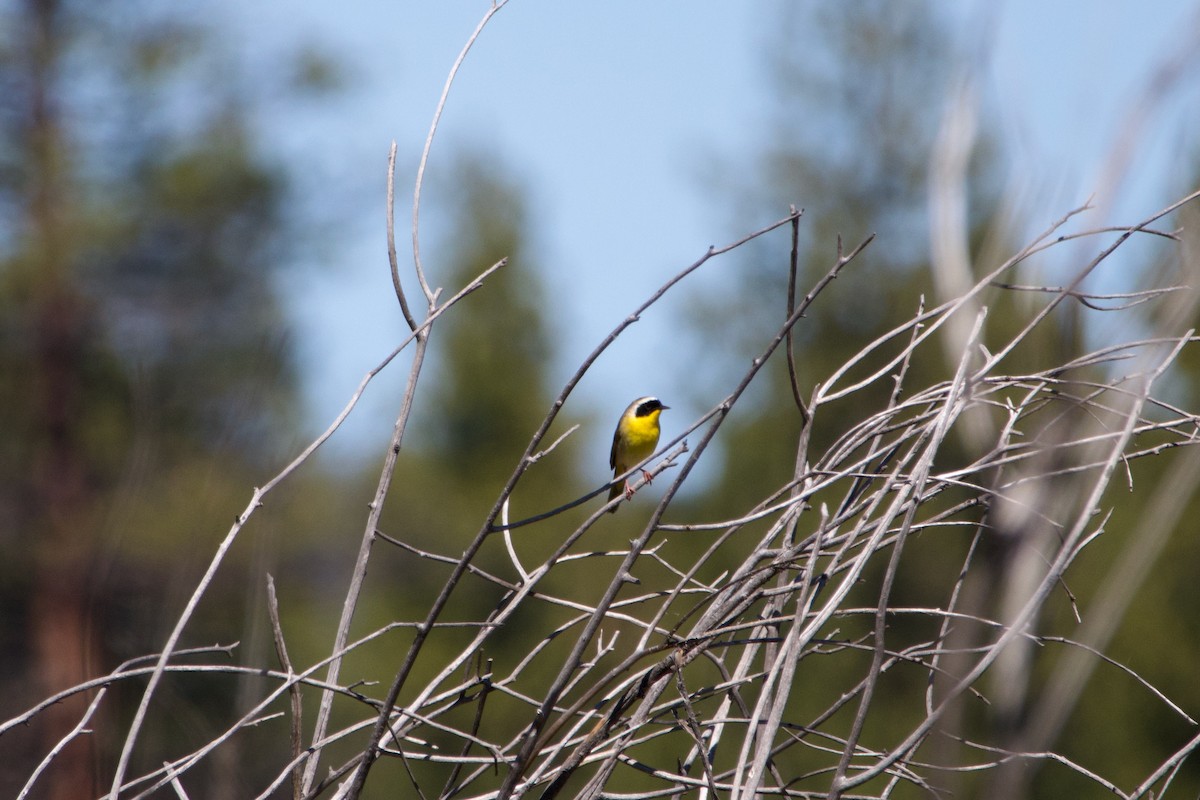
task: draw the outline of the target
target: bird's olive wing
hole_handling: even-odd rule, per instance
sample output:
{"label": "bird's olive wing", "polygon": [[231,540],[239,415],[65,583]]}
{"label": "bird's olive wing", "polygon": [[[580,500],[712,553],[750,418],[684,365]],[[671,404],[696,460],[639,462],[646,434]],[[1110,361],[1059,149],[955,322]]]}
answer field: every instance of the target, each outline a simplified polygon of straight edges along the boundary
{"label": "bird's olive wing", "polygon": [[616,470],[616,463],[620,434],[620,425],[619,423],[614,433],[612,445],[610,452],[610,469]]}

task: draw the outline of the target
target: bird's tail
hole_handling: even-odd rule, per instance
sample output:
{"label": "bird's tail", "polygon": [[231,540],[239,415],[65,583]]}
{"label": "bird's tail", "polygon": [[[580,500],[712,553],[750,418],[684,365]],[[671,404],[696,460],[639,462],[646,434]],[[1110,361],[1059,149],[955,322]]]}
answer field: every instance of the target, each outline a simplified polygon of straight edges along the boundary
{"label": "bird's tail", "polygon": [[[615,480],[612,485],[608,496],[608,500],[611,501],[619,497],[624,491],[623,481]],[[619,504],[612,507],[609,511],[611,513],[615,513],[619,507]]]}

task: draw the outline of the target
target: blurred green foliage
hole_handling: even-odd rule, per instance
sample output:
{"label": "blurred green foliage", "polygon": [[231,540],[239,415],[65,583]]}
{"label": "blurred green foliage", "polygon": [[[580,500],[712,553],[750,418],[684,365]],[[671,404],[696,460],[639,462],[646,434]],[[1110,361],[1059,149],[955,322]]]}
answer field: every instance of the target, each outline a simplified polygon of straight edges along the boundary
{"label": "blurred green foliage", "polygon": [[[248,495],[298,448],[297,369],[278,295],[298,233],[291,224],[287,171],[267,156],[248,119],[246,78],[229,69],[210,31],[187,15],[151,14],[143,5],[31,1],[2,11],[0,165],[0,537],[7,556],[0,568],[1,713],[6,719],[52,689],[47,661],[54,635],[83,641],[75,679],[158,649],[222,535]],[[927,169],[955,58],[930,2],[785,5],[766,53],[778,104],[761,172],[739,187],[742,205],[773,219],[791,202],[803,206],[799,293],[830,266],[839,233],[851,247],[872,231],[880,236],[796,327],[800,382],[805,393],[871,339],[934,302],[927,248]],[[504,255],[510,263],[435,325],[411,429],[382,518],[381,533],[452,560],[478,530],[558,388],[550,370],[556,336],[524,188],[490,151],[462,151],[438,186],[447,233],[424,251],[443,300]],[[265,609],[263,573],[274,573],[292,661],[304,667],[327,655],[379,464],[306,466],[278,489],[248,527],[184,638],[184,647],[239,641],[234,664],[275,663]],[[737,516],[793,472],[800,424],[780,354],[718,438],[720,463],[708,490],[672,507],[676,520]],[[1200,705],[1192,675],[1200,638],[1190,608],[1196,545],[1177,535],[1119,631],[1112,653],[1190,710]],[[1129,784],[1191,734],[1123,673],[1101,669],[1060,741],[1065,754]],[[706,405],[783,317],[786,279],[774,242],[746,248],[737,295],[693,298],[697,405]],[[218,676],[165,682],[134,768],[144,770],[214,735],[249,706],[263,679]],[[378,539],[351,639],[398,620],[421,619],[450,567]],[[942,604],[969,543],[953,530],[915,535],[906,549],[893,605]],[[274,772],[287,750],[280,724],[252,729],[206,765],[207,796],[241,796]],[[596,474],[569,440],[529,470],[513,498],[514,519],[544,511],[588,491]],[[804,658],[790,718],[805,721],[854,684],[870,653],[833,644]],[[984,140],[970,167],[971,247],[978,254],[1011,252],[998,210],[998,142]],[[863,742],[886,746],[921,716],[927,673],[901,665],[885,676]],[[1067,578],[1084,614],[1149,494],[1113,492],[1113,521]],[[494,637],[485,654],[501,677],[577,609],[530,603]],[[1085,341],[1092,319],[1069,305],[1043,326],[1015,369],[1037,369]],[[560,565],[540,589],[588,604],[606,587],[616,560],[599,556]],[[342,677],[387,685],[412,636],[402,628],[348,659]],[[816,422],[812,452],[821,453],[849,426],[886,403],[886,386],[852,396]],[[513,533],[514,548],[527,567],[541,562],[594,504]],[[472,573],[458,589],[443,619],[478,620],[493,612],[504,593],[495,583]],[[19,787],[54,731],[36,730],[5,741],[0,790]],[[338,67],[309,49],[284,70],[296,89],[337,90]],[[1008,720],[969,697],[954,730],[1002,745]],[[1023,298],[998,291],[989,296],[988,342],[1002,342],[1022,324]],[[433,674],[474,632],[458,629],[434,632],[410,684]],[[1046,765],[1034,774],[1030,797],[1061,797],[1082,791],[1077,777]],[[529,681],[548,683],[573,636],[553,636],[527,673]],[[530,707],[499,696],[490,738],[516,735]],[[619,550],[638,520],[622,512],[588,541],[587,548]],[[504,581],[516,577],[500,536],[490,538],[475,564]],[[702,536],[671,536],[660,552],[670,564],[692,563],[709,544]],[[888,631],[897,647],[936,636],[929,620],[897,618]],[[634,754],[666,765],[690,744],[678,735],[640,745]],[[408,780],[400,763],[384,760],[367,791],[390,797]],[[924,359],[912,364],[907,386],[921,388],[949,376],[954,365]],[[986,796],[989,774],[946,776],[955,797]],[[1132,466],[1136,486],[1153,486],[1172,467],[1170,455]],[[646,593],[675,580],[660,563],[647,560],[636,571]],[[867,635],[872,618],[849,615],[829,635],[840,643]],[[100,735],[81,768],[112,764],[119,742]],[[1046,645],[1035,660],[1031,705],[1060,650]],[[367,716],[365,703],[339,698],[333,730]],[[993,539],[982,546],[994,579],[1004,579],[1006,545]],[[108,714],[125,723],[142,686],[129,684]],[[1073,610],[1060,597],[1046,625],[1070,636]],[[878,596],[878,568],[855,589],[854,603],[869,608]],[[363,738],[350,737],[323,757],[328,766],[354,755]],[[961,750],[934,745],[920,757],[970,762]],[[412,765],[422,785],[441,786],[439,765]],[[611,786],[627,792],[653,784],[624,772]],[[1200,772],[1186,765],[1176,784],[1194,795]],[[719,682],[717,671],[700,662],[687,679]],[[713,557],[697,577],[712,581],[728,564]],[[469,728],[470,705],[446,720]],[[1177,384],[1196,381],[1192,356]],[[844,733],[851,716],[844,710],[830,728]],[[614,618],[607,632],[640,633]],[[560,418],[545,445],[573,422]],[[305,710],[315,709],[317,693],[305,690]]]}
{"label": "blurred green foliage", "polygon": [[[101,4],[29,0],[0,10],[0,81],[5,99],[0,125],[0,342],[0,539],[8,556],[0,567],[0,607],[4,608],[3,713],[5,719],[52,692],[159,649],[221,533],[245,504],[249,491],[297,442],[297,375],[278,294],[284,263],[299,234],[289,223],[287,174],[267,156],[249,122],[249,95],[207,25],[187,12],[157,13],[136,2]],[[260,541],[238,552],[213,589],[220,601],[203,609],[184,646],[239,640],[249,607],[262,609],[261,573],[344,508],[339,492],[302,475],[287,511],[252,532]],[[235,679],[224,677],[165,686],[167,714],[150,717],[147,741],[165,743],[207,733],[238,700]],[[44,782],[49,797],[95,796],[115,760],[113,726],[101,723],[98,734],[71,745]],[[0,789],[14,795],[48,745],[76,721],[83,706],[69,702],[38,718],[30,729],[6,738]],[[121,720],[142,688],[130,683],[114,689],[100,721]],[[237,795],[237,768],[212,772],[214,794]]]}

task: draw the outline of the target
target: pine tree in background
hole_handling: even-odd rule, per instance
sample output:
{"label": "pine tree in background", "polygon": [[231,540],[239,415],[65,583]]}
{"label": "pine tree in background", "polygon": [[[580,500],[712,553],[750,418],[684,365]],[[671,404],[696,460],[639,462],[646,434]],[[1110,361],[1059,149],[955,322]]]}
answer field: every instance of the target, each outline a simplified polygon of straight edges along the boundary
{"label": "pine tree in background", "polygon": [[469,300],[471,313],[449,319],[442,333],[440,352],[446,360],[430,402],[428,427],[449,478],[466,486],[480,485],[484,499],[494,499],[498,484],[509,474],[548,402],[548,378],[551,350],[547,301],[531,240],[532,227],[521,190],[492,157],[470,151],[458,156],[448,179],[450,197],[446,204],[452,234],[445,237],[446,284],[463,286],[500,254],[508,256],[508,266],[486,290]]}
{"label": "pine tree in background", "polygon": [[[251,484],[251,470],[276,457],[281,423],[291,418],[296,384],[274,286],[285,242],[284,175],[256,153],[235,85],[201,26],[182,14],[149,15],[135,3],[92,4],[53,0],[23,0],[0,15],[0,88],[6,99],[0,129],[0,394],[4,434],[0,452],[0,532],[7,555],[3,566],[4,708],[10,712],[159,646],[172,581],[195,570],[189,559],[197,534],[208,534],[231,514],[227,494]],[[70,744],[47,779],[51,798],[95,797],[93,743],[103,751],[113,743],[87,736]],[[39,721],[29,747],[42,753],[81,718],[87,697],[58,705]],[[6,757],[0,785],[15,792],[28,775],[21,759]]]}
{"label": "pine tree in background", "polygon": [[[434,551],[451,555],[474,535],[478,521],[491,507],[550,402],[554,320],[545,289],[524,190],[496,154],[467,149],[454,154],[446,175],[436,186],[434,206],[443,218],[427,254],[436,283],[453,292],[503,255],[508,264],[437,326],[431,341],[435,370],[429,377],[429,389],[417,399],[418,424],[385,520],[389,532],[426,541]],[[573,442],[569,441],[548,460],[530,470],[513,502],[514,516],[531,515],[568,501],[579,491]],[[439,568],[426,561],[413,559],[402,567],[407,579],[434,588],[443,578]],[[494,587],[481,587],[482,593],[463,592],[457,599],[478,611],[499,599]],[[399,601],[424,603],[424,597],[405,582]],[[497,551],[487,548],[483,561],[507,574]],[[524,531],[517,541],[527,553],[531,535],[540,542],[545,536]]]}

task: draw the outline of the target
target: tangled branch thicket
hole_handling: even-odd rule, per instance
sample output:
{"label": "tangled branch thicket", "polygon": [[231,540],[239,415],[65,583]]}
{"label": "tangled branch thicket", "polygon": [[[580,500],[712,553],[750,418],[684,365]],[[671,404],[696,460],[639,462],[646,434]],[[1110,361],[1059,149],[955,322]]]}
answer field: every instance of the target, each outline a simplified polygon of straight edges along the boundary
{"label": "tangled branch thicket", "polygon": [[[1163,693],[1103,654],[1113,627],[1145,573],[1127,572],[1091,600],[1082,624],[1064,626],[1054,604],[1077,610],[1067,571],[1110,520],[1113,482],[1132,482],[1131,463],[1196,443],[1197,416],[1162,400],[1155,387],[1192,338],[1190,293],[1166,286],[1116,300],[1082,293],[1082,280],[1134,236],[1180,239],[1153,226],[1198,196],[1193,194],[1136,226],[1085,234],[1111,241],[1063,287],[1013,287],[1009,276],[1030,255],[1063,245],[1065,218],[957,297],[914,312],[908,322],[869,343],[804,397],[795,385],[800,429],[792,474],[751,476],[761,500],[733,518],[686,524],[671,521],[674,498],[723,422],[770,359],[786,358],[792,329],[815,303],[836,302],[832,279],[869,253],[869,242],[834,256],[828,273],[783,312],[779,327],[729,393],[646,466],[671,478],[660,502],[628,549],[598,557],[579,546],[607,508],[597,506],[550,557],[533,566],[520,563],[522,525],[504,520],[525,469],[546,455],[544,437],[579,378],[636,314],[609,335],[566,385],[475,538],[460,557],[457,543],[438,553],[386,536],[447,578],[424,618],[394,621],[353,642],[344,639],[378,530],[371,517],[335,647],[320,663],[294,665],[270,594],[280,668],[197,664],[221,648],[174,651],[180,634],[229,545],[270,490],[296,466],[257,491],[223,543],[162,655],[128,664],[71,692],[94,691],[94,703],[64,744],[81,735],[112,684],[152,676],[141,708],[151,705],[162,682],[202,679],[211,672],[260,674],[271,682],[248,711],[203,745],[143,774],[122,774],[139,745],[138,717],[128,726],[123,759],[110,797],[143,797],[172,789],[183,797],[190,777],[217,749],[276,716],[292,718],[290,757],[282,756],[259,796],[357,797],[377,760],[402,764],[412,796],[433,797],[885,797],[908,785],[933,794],[952,774],[989,770],[996,796],[1019,796],[1016,765],[1049,762],[1121,797],[1161,796],[1200,738],[1183,741],[1133,787],[1120,787],[1096,765],[1079,764],[1053,747],[1093,666],[1122,671],[1191,727],[1196,723]],[[1153,332],[1139,316],[1140,337],[1068,355],[1034,371],[1014,371],[1056,308],[1073,302],[1127,316],[1141,303],[1158,303]],[[1122,533],[1130,560],[1156,553],[1200,475],[1200,460],[1189,447],[1141,526]],[[379,649],[398,628],[414,631],[392,684],[384,694],[338,678],[342,658]],[[913,547],[944,549],[943,568],[921,575],[930,605],[896,605],[891,596]],[[881,388],[885,403],[818,452],[811,434],[840,413],[839,400]],[[1029,680],[1033,648],[1067,650],[1046,679],[1054,701],[1011,719]],[[996,298],[1014,290],[1037,299],[1008,340],[986,341],[988,313]],[[450,598],[483,584],[499,589],[503,600],[477,619],[443,619]],[[586,557],[609,578],[598,598],[547,579]],[[802,220],[797,212],[739,242],[709,253],[664,285],[641,310],[714,256]],[[489,658],[516,625],[532,640],[523,657],[500,663]],[[506,574],[488,573],[474,561],[481,549],[504,541],[512,563]],[[951,378],[915,386],[913,365],[950,355]],[[457,650],[432,662],[424,645],[433,631],[457,631]],[[416,347],[445,305],[430,290],[426,322],[413,324]],[[323,710],[310,737],[298,723],[316,691]],[[900,693],[909,714],[871,715],[881,699]],[[402,434],[422,360],[417,354],[396,436]],[[989,739],[977,738],[981,714],[1002,722]],[[353,722],[328,730],[335,698]],[[0,729],[25,723],[59,698],[49,698]],[[386,497],[394,462],[388,461],[376,501]],[[553,513],[529,525],[560,526],[563,515]],[[662,546],[683,536],[693,547],[671,550]],[[53,767],[54,750],[30,779]]]}

